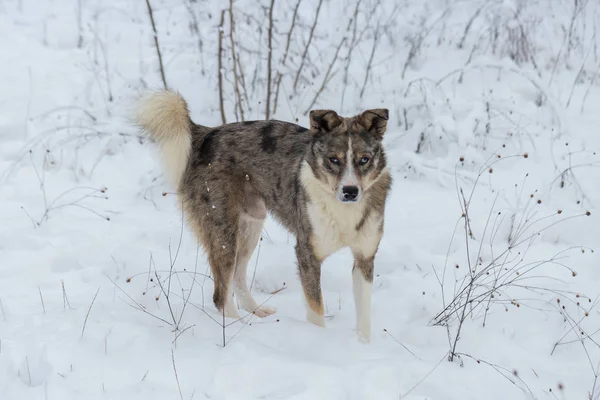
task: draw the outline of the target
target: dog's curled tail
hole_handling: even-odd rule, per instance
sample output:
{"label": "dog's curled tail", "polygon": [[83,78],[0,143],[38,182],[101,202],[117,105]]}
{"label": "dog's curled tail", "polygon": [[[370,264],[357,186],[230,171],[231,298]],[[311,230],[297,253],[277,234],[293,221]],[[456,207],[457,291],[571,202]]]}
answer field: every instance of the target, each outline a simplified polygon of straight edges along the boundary
{"label": "dog's curled tail", "polygon": [[193,122],[190,118],[187,103],[179,93],[167,90],[146,93],[141,97],[135,115],[135,123],[146,131],[158,145],[162,154],[163,164],[170,182],[177,188],[184,174],[188,161],[191,148]]}

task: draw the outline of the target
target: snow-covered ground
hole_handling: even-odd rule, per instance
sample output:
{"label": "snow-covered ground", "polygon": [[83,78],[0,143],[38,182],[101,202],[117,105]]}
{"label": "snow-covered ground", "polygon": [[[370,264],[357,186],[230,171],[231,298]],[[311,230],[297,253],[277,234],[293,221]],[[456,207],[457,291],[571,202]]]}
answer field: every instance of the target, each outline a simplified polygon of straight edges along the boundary
{"label": "snow-covered ground", "polygon": [[[373,296],[373,336],[368,346],[355,339],[350,253],[344,250],[325,261],[322,280],[328,325],[325,330],[307,323],[295,263],[294,238],[269,219],[260,247],[250,262],[254,296],[279,311],[265,320],[247,317],[224,328],[212,302],[212,286],[205,257],[183,222],[175,197],[163,177],[156,150],[126,119],[140,90],[162,86],[145,0],[4,0],[0,2],[0,399],[433,399],[600,399],[600,382],[595,381],[600,362],[599,265],[600,223],[599,40],[600,6],[595,0],[359,1],[324,0],[305,61],[301,61],[320,1],[302,0],[285,65],[281,61],[297,0],[274,1],[273,81],[283,72],[277,118],[307,124],[305,112],[319,93],[313,108],[334,108],[344,115],[383,105],[391,110],[386,143],[395,181],[386,214],[385,234],[377,257]],[[188,99],[194,121],[207,125],[220,125],[217,74],[218,28],[225,1],[153,0],[154,13],[168,83]],[[264,119],[269,1],[235,0],[235,41],[243,77],[245,119]],[[224,99],[228,122],[236,119],[229,18],[225,12],[223,32]],[[435,324],[435,317],[447,306],[454,311],[440,314],[445,323]],[[453,362],[447,360],[460,329]],[[296,90],[293,79],[302,64]]]}

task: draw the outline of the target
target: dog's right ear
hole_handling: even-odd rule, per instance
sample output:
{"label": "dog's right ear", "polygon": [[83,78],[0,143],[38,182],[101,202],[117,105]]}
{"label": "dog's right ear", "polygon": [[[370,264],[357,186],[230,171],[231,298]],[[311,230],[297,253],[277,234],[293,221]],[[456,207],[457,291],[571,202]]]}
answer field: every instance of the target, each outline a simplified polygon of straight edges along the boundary
{"label": "dog's right ear", "polygon": [[310,130],[313,135],[323,132],[329,132],[342,123],[342,119],[335,111],[331,110],[312,110],[309,115],[310,121]]}

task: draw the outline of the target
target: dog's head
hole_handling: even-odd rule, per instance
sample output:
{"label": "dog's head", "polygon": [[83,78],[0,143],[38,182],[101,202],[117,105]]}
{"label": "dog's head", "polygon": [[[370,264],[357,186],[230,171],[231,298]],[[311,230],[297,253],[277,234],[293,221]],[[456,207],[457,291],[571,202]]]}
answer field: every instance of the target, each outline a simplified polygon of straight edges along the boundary
{"label": "dog's head", "polygon": [[308,160],[315,176],[325,190],[331,191],[339,201],[346,203],[355,203],[360,201],[364,194],[378,178],[386,165],[385,155],[382,146],[382,139],[387,127],[388,109],[372,109],[350,118],[341,117],[333,110],[314,110],[310,112],[310,130],[313,135],[313,141],[312,150]]}

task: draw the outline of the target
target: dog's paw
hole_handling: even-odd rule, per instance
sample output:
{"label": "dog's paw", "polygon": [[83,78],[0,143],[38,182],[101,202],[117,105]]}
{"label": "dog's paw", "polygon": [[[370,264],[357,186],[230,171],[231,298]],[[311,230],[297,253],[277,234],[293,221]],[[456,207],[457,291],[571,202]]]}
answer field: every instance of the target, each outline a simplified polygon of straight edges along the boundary
{"label": "dog's paw", "polygon": [[357,337],[359,342],[365,344],[369,344],[370,342],[370,333],[358,330],[357,333]]}
{"label": "dog's paw", "polygon": [[238,312],[237,308],[233,302],[231,302],[225,305],[224,314],[226,318],[239,319],[240,319],[240,316]]}
{"label": "dog's paw", "polygon": [[325,321],[324,316],[320,315],[309,309],[308,311],[307,309],[307,321],[311,323],[321,327],[325,327]]}
{"label": "dog's paw", "polygon": [[260,318],[264,318],[273,314],[277,312],[275,308],[260,306],[253,310],[253,314]]}

